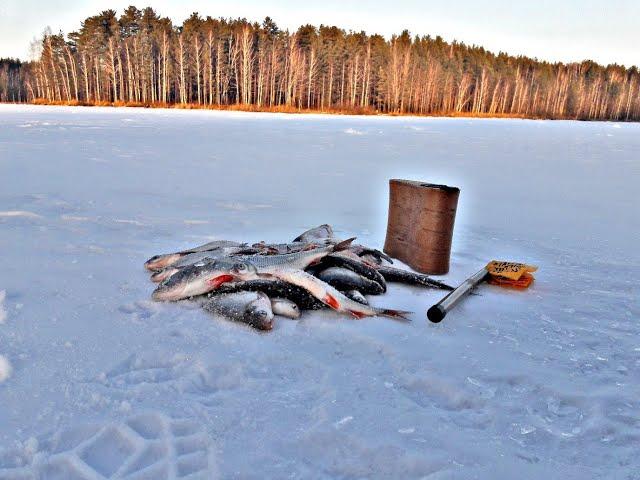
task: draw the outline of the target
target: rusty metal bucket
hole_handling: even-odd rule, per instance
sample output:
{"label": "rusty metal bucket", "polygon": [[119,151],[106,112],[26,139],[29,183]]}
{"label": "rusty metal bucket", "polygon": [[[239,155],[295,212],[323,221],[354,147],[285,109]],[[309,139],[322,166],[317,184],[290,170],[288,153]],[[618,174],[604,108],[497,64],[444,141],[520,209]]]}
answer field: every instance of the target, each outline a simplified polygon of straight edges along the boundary
{"label": "rusty metal bucket", "polygon": [[390,188],[388,222],[384,252],[406,263],[418,272],[438,275],[448,273],[454,223],[460,189],[453,187],[407,180],[393,179],[389,181]]}

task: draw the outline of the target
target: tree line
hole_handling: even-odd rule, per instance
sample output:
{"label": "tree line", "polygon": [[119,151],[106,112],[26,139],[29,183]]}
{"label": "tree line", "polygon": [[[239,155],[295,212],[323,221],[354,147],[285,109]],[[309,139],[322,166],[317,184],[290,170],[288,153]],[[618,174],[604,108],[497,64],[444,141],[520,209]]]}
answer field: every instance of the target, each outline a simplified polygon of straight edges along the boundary
{"label": "tree line", "polygon": [[26,71],[19,59],[5,58],[0,58],[0,102],[23,102],[28,100],[27,92],[25,91]]}
{"label": "tree line", "polygon": [[236,105],[242,108],[331,110],[423,114],[498,115],[550,118],[640,120],[640,74],[637,67],[627,68],[617,65],[602,66],[588,60],[580,63],[551,63],[504,53],[494,54],[480,47],[445,41],[440,37],[412,36],[406,31],[387,39],[379,35],[348,31],[332,26],[303,25],[296,32],[283,31],[269,16],[260,24],[241,19],[203,18],[195,12],[179,26],[149,8],[130,7],[120,17],[111,9],[85,19],[78,31],[67,34],[46,32],[37,46],[37,60],[28,63],[0,62],[0,101],[33,101],[90,104],[195,105],[211,108]]}

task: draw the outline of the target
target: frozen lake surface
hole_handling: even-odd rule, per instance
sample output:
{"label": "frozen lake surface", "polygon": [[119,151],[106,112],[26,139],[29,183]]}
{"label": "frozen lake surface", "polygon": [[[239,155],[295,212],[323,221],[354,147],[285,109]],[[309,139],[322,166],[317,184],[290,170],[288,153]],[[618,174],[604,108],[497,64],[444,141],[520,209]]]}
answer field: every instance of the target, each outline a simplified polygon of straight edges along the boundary
{"label": "frozen lake surface", "polygon": [[[2,105],[0,109],[0,293],[0,392],[0,479],[221,478],[640,479],[640,124],[543,121],[281,115],[170,110],[67,108]],[[150,302],[152,286],[142,265],[149,256],[214,239],[284,241],[319,223],[332,223],[340,237],[356,235],[361,243],[381,247],[385,238],[388,178],[409,178],[461,187],[449,282],[458,283],[494,258],[527,262],[540,266],[532,289],[518,293],[485,286],[437,326],[426,322],[425,311],[443,292],[394,285],[373,303],[414,312],[411,325],[377,317],[357,321],[329,312],[306,313],[300,321],[280,319],[268,335],[210,316],[195,307]]]}

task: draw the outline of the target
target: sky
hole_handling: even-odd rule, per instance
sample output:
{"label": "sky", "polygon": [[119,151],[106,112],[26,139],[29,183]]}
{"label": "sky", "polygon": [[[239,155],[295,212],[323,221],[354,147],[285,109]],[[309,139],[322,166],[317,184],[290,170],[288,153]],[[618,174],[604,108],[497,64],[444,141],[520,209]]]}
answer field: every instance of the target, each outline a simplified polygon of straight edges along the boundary
{"label": "sky", "polygon": [[[140,8],[150,5],[160,14],[180,23],[192,12],[197,11],[203,16],[242,17],[260,22],[267,15],[272,17],[281,28],[295,29],[302,24],[327,24],[358,31],[362,30],[387,36],[407,29],[413,34],[441,35],[446,41],[456,40],[482,46],[494,52],[503,51],[516,55],[522,54],[548,61],[578,61],[589,59],[605,64],[614,63],[640,66],[640,50],[637,34],[640,23],[640,0],[475,0],[375,0],[365,1],[343,0],[248,0],[244,1],[192,0],[149,0],[136,4]],[[0,0],[0,57],[29,58],[29,45],[48,25],[55,32],[61,30],[66,33],[79,28],[81,20],[102,10],[113,8],[120,14],[134,0]]]}

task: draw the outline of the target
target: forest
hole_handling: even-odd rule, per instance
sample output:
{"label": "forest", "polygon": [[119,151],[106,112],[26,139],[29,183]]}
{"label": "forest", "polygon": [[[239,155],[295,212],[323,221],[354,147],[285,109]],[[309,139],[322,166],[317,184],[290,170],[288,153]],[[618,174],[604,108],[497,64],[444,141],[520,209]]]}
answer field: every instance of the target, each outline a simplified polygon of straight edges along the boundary
{"label": "forest", "polygon": [[260,24],[245,20],[203,17],[195,12],[179,26],[149,7],[142,9],[130,6],[120,15],[110,9],[82,21],[79,30],[67,34],[48,31],[33,46],[34,60],[22,63],[12,59],[0,59],[0,101],[79,105],[177,106],[185,108],[228,108],[252,110],[479,116],[496,116],[592,120],[640,120],[640,73],[637,67],[603,66],[589,60],[578,63],[551,63],[522,56],[492,53],[481,47],[429,36],[412,36],[407,30],[388,39],[380,35],[349,31],[333,26],[303,25],[294,32],[280,29],[269,16]]}

